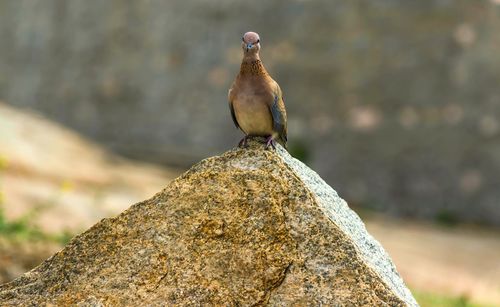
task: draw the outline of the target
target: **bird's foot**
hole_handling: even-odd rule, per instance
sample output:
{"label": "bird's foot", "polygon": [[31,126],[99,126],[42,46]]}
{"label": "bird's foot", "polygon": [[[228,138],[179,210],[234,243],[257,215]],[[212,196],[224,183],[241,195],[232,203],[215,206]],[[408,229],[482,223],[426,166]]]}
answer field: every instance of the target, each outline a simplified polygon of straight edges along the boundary
{"label": "bird's foot", "polygon": [[266,138],[266,144],[265,148],[268,149],[270,145],[273,149],[276,149],[275,141],[272,135]]}
{"label": "bird's foot", "polygon": [[247,136],[246,134],[240,141],[238,144],[238,147],[242,148],[246,148],[247,146],[247,141],[249,138],[248,134]]}

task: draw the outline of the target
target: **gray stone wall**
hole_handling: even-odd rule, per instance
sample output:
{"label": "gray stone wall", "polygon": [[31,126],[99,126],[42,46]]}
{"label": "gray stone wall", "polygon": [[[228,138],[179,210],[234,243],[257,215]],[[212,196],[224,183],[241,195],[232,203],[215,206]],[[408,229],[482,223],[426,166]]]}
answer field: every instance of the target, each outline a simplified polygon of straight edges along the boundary
{"label": "gray stone wall", "polygon": [[306,162],[338,189],[339,193],[353,204],[401,215],[500,224],[500,34],[500,6],[497,1],[438,0],[418,1],[334,1],[330,0],[312,1],[143,1],[8,0],[0,2],[0,98],[15,106],[34,108],[123,154],[147,160],[187,165],[201,158],[224,150],[238,142],[239,134],[232,125],[226,101],[227,90],[239,67],[241,34],[249,29],[260,32],[262,39],[264,63],[283,89],[289,115],[289,134],[291,151],[308,158]]}

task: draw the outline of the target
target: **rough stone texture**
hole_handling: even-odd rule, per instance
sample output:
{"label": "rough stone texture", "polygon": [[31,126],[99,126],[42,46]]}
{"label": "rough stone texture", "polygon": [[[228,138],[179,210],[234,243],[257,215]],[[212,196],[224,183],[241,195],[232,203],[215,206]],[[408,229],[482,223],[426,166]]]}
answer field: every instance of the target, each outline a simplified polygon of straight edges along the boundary
{"label": "rough stone texture", "polygon": [[115,218],[105,219],[74,239],[61,251],[30,272],[10,283],[0,286],[0,304],[5,305],[38,305],[45,303],[60,305],[79,304],[83,306],[118,305],[212,305],[239,306],[262,305],[285,306],[291,305],[368,306],[418,306],[396,271],[388,256],[374,239],[368,235],[361,221],[347,206],[343,200],[311,170],[279,148],[275,152],[262,149],[262,144],[251,140],[250,148],[231,150],[220,156],[209,158],[197,164],[152,198],[133,206]]}

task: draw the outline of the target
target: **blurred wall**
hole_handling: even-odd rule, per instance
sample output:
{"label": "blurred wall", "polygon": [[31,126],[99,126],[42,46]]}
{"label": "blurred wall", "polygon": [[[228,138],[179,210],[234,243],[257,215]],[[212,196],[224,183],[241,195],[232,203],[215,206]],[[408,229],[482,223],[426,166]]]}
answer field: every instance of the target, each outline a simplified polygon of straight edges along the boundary
{"label": "blurred wall", "polygon": [[164,163],[188,164],[206,156],[226,150],[237,143],[241,135],[232,125],[227,105],[227,90],[239,68],[241,34],[248,30],[259,31],[262,39],[264,62],[284,91],[289,117],[289,134],[291,150],[302,157],[353,204],[401,215],[500,224],[500,1],[441,0],[415,1],[380,0],[376,1],[228,1],[136,1],[6,0],[0,2],[0,98],[13,105],[34,108],[126,155]]}

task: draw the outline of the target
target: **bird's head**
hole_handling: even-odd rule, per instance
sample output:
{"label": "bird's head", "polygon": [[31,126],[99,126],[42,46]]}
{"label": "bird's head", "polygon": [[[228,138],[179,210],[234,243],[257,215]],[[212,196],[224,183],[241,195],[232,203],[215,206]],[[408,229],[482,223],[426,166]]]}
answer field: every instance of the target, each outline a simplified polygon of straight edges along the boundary
{"label": "bird's head", "polygon": [[245,55],[257,54],[259,52],[260,48],[260,39],[259,35],[255,32],[247,32],[243,35],[242,40],[242,48]]}

